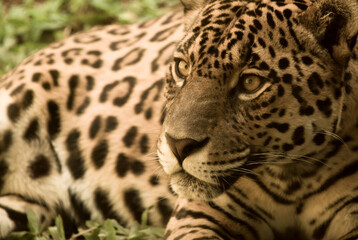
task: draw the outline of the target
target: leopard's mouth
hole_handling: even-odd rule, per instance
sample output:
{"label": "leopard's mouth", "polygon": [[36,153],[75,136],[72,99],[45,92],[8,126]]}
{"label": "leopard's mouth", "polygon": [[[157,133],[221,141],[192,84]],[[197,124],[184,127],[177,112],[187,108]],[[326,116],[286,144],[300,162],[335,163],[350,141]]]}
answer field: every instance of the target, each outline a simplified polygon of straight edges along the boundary
{"label": "leopard's mouth", "polygon": [[218,176],[215,178],[215,182],[211,181],[209,182],[198,178],[189,173],[183,169],[170,175],[170,181],[171,187],[179,196],[194,199],[205,200],[209,200],[218,196],[224,192],[237,181],[237,179],[244,174],[232,170],[231,174],[227,174],[224,176]]}
{"label": "leopard's mouth", "polygon": [[[161,164],[164,170],[170,177],[171,189],[180,196],[193,199],[208,200],[216,197],[224,192],[241,176],[246,175],[246,163],[249,158],[250,152],[250,148],[246,145],[235,149],[235,151],[225,151],[225,154],[214,155],[213,143],[207,142],[201,146],[196,148],[195,151],[190,151],[190,154],[186,154],[183,147],[181,154],[177,154],[180,145],[174,147],[167,143],[168,137],[163,134],[160,141],[158,141],[158,156]],[[184,155],[186,157],[180,157]]]}
{"label": "leopard's mouth", "polygon": [[219,184],[215,184],[206,182],[195,177],[183,170],[175,173],[170,176],[170,183],[172,188],[179,196],[192,199],[207,200],[214,198],[218,196],[224,192],[225,188]]}

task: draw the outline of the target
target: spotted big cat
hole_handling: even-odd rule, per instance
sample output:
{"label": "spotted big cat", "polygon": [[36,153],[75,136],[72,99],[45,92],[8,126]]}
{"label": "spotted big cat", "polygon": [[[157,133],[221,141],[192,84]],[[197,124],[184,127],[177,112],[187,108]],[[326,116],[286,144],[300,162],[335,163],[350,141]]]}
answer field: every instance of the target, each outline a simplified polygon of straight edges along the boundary
{"label": "spotted big cat", "polygon": [[44,225],[49,225],[59,213],[65,220],[68,236],[87,220],[97,218],[111,218],[126,226],[140,220],[143,212],[151,206],[148,219],[151,225],[166,226],[165,239],[250,239],[345,240],[358,238],[358,179],[357,58],[358,4],[357,0],[255,0],[181,0],[185,11],[174,11],[159,18],[132,25],[111,25],[76,34],[35,53],[0,79],[0,236],[5,238],[11,231],[27,229],[26,211],[32,210]]}

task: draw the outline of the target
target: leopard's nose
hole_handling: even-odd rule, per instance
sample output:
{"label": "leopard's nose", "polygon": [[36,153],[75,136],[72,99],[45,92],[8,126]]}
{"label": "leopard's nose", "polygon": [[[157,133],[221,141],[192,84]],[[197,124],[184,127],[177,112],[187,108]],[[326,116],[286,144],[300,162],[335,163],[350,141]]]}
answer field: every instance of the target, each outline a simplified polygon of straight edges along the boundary
{"label": "leopard's nose", "polygon": [[203,147],[208,143],[209,139],[208,137],[203,140],[199,141],[189,138],[181,139],[177,139],[172,137],[167,133],[165,134],[167,142],[171,150],[176,157],[178,161],[180,166],[182,166],[184,159],[190,155],[191,154],[199,150]]}

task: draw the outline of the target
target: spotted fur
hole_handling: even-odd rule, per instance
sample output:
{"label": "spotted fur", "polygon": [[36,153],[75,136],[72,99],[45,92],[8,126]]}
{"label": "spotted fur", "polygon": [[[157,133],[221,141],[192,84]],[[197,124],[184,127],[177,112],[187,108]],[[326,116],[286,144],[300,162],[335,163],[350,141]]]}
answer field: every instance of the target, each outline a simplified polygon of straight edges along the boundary
{"label": "spotted fur", "polygon": [[15,230],[19,231],[27,229],[26,211],[32,209],[45,225],[50,224],[58,213],[65,219],[68,236],[86,221],[96,217],[116,219],[120,224],[129,225],[134,221],[140,221],[142,212],[150,206],[154,206],[150,213],[149,223],[158,226],[165,226],[171,213],[175,197],[169,188],[166,177],[162,172],[155,156],[155,144],[160,126],[164,100],[163,93],[165,68],[169,60],[182,31],[180,13],[171,13],[161,18],[130,26],[111,25],[104,27],[98,27],[49,46],[23,61],[20,65],[0,78],[0,238]]}
{"label": "spotted fur", "polygon": [[[144,209],[152,205],[149,224],[163,226],[169,221],[164,239],[299,239],[358,239],[358,175],[357,62],[358,2],[354,0],[319,0],[315,1],[293,0],[236,0],[182,0],[185,16],[175,12],[137,25],[100,27],[73,36],[36,53],[0,79],[0,238],[15,230],[27,229],[26,211],[32,209],[44,224],[49,224],[57,214],[63,215],[69,234],[90,218],[113,218],[126,226],[139,219]],[[160,164],[169,177],[161,171]]]}

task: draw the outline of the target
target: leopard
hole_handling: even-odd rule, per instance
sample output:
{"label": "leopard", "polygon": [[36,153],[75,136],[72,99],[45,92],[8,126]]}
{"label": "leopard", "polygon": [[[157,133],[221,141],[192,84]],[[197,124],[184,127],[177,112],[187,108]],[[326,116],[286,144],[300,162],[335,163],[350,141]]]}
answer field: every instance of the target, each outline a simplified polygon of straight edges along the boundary
{"label": "leopard", "polygon": [[26,211],[32,210],[46,226],[58,213],[63,217],[70,233],[91,218],[112,218],[124,225],[132,225],[150,205],[149,224],[166,227],[164,239],[221,239],[272,240],[276,239],[319,240],[346,240],[358,238],[358,84],[358,43],[358,1],[352,0],[181,0],[184,11],[174,11],[159,18],[128,26],[114,25],[99,27],[70,37],[34,54],[0,79],[0,227],[0,238],[6,237],[11,231],[27,229]]}

